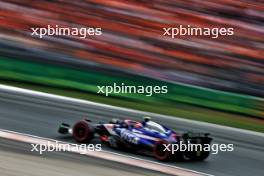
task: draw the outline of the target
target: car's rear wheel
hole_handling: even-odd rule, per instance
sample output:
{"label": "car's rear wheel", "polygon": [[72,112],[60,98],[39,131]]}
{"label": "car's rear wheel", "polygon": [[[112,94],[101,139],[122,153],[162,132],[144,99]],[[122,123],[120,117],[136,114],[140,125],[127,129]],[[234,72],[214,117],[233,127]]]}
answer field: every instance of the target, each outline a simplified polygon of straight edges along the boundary
{"label": "car's rear wheel", "polygon": [[153,153],[156,159],[160,160],[161,161],[166,161],[171,160],[172,156],[172,152],[168,150],[167,150],[165,146],[169,144],[168,142],[164,141],[157,141],[153,149]]}
{"label": "car's rear wheel", "polygon": [[202,161],[206,159],[206,157],[207,159],[210,153],[209,151],[188,151],[184,153],[184,156],[187,158],[192,161]]}
{"label": "car's rear wheel", "polygon": [[84,143],[89,142],[94,136],[94,132],[93,128],[87,121],[83,120],[78,122],[74,125],[73,130],[73,136],[74,140],[78,141],[76,142]]}

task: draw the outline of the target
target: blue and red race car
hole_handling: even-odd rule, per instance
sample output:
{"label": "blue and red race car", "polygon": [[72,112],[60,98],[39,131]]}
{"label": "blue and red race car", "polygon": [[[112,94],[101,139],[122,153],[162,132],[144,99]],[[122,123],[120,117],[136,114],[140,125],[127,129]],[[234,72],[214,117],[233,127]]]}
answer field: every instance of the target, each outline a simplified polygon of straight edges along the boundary
{"label": "blue and red race car", "polygon": [[[110,147],[122,150],[125,150],[147,154],[149,154],[162,161],[177,159],[178,160],[190,160],[201,161],[205,159],[209,156],[210,152],[202,149],[206,145],[210,145],[212,138],[210,138],[208,133],[184,133],[180,135],[174,131],[158,123],[151,121],[149,117],[146,117],[142,122],[131,120],[127,120],[113,119],[108,123],[104,123],[92,124],[90,120],[85,119],[77,122],[71,127],[69,124],[63,123],[59,126],[58,132],[62,134],[71,134],[74,139],[75,140],[80,143],[87,143],[95,137],[95,134],[97,134],[102,142],[108,144]],[[201,147],[196,146],[196,150],[191,151],[186,149],[185,151],[180,150],[179,146],[183,145],[187,146],[187,144],[199,145]]]}

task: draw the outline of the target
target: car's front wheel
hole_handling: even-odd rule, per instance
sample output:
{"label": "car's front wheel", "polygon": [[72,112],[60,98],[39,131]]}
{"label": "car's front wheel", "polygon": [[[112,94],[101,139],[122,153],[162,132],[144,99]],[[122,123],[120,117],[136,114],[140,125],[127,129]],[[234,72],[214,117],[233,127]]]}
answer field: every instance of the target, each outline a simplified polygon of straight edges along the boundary
{"label": "car's front wheel", "polygon": [[81,143],[85,143],[90,141],[94,136],[94,132],[93,127],[85,120],[83,120],[78,122],[73,126],[73,130],[72,132],[74,133],[72,133],[74,140]]}

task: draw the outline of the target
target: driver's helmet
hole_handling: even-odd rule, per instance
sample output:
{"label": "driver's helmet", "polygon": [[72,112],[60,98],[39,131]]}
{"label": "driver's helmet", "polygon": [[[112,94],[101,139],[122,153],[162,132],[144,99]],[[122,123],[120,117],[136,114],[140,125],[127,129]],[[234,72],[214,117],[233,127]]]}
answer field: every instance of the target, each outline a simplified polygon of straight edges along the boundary
{"label": "driver's helmet", "polygon": [[115,124],[120,124],[121,122],[121,120],[119,119],[114,118],[112,119],[111,119],[110,123]]}
{"label": "driver's helmet", "polygon": [[151,119],[151,117],[145,116],[144,115],[143,120],[141,123],[143,124],[141,125],[145,127],[148,121],[149,122]]}
{"label": "driver's helmet", "polygon": [[120,122],[120,127],[123,128],[128,128],[128,126],[127,122],[123,120],[123,121]]}
{"label": "driver's helmet", "polygon": [[144,122],[147,122],[151,120],[151,117],[147,116],[144,116],[143,118]]}

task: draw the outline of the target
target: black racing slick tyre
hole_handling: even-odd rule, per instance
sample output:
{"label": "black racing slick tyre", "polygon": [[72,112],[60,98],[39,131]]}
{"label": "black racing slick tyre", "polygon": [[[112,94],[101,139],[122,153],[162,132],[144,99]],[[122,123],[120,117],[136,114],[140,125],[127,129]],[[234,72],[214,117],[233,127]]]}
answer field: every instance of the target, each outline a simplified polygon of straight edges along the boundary
{"label": "black racing slick tyre", "polygon": [[189,152],[185,152],[184,155],[184,156],[190,160],[191,161],[203,161],[208,158],[208,157],[210,154],[210,152],[208,151],[187,151]]}
{"label": "black racing slick tyre", "polygon": [[196,133],[192,133],[190,134],[186,133],[182,136],[184,136],[185,143],[188,143],[189,145],[193,145],[194,147],[195,148],[190,151],[184,151],[183,155],[184,153],[185,158],[191,161],[203,161],[208,158],[208,157],[210,154],[210,150],[205,150],[205,147],[209,145],[209,147],[212,140],[213,139],[207,136],[210,135],[206,133],[204,134]]}
{"label": "black racing slick tyre", "polygon": [[82,143],[86,143],[90,141],[92,138],[93,140],[94,135],[94,131],[92,126],[87,122],[89,121],[83,120],[78,122],[73,126],[73,129],[72,134],[75,141]]}
{"label": "black racing slick tyre", "polygon": [[154,149],[153,147],[153,152],[154,156],[157,160],[164,161],[168,161],[172,159],[172,152],[168,150],[167,151],[165,145],[166,145],[169,143],[165,141],[157,141],[155,144]]}

